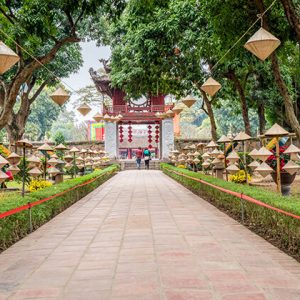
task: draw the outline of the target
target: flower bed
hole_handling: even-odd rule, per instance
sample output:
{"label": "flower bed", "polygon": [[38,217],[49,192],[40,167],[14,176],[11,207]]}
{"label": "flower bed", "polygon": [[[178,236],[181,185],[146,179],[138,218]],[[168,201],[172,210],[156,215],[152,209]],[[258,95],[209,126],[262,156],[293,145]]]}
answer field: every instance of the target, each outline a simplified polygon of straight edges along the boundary
{"label": "flower bed", "polygon": [[[217,207],[223,210],[235,218],[243,223],[254,231],[299,260],[300,260],[300,220],[288,215],[289,213],[300,217],[300,199],[293,197],[284,197],[276,193],[264,190],[260,188],[243,185],[225,181],[214,177],[181,169],[165,164],[161,164],[161,168],[163,172],[182,184],[195,193],[209,201]],[[275,208],[275,210],[271,209],[258,204],[241,199],[235,195],[226,192],[212,186],[212,185],[224,189],[235,192],[235,194],[243,194],[258,200],[270,206]],[[203,183],[184,176],[183,175],[189,176],[204,181]],[[285,211],[287,214],[276,211],[276,209]]]}
{"label": "flower bed", "polygon": [[[11,210],[17,207],[20,207],[29,203],[33,204],[37,201],[51,197],[51,199],[35,206],[31,208],[32,223],[33,231],[70,206],[92,191],[116,173],[119,168],[116,164],[111,166],[106,168],[81,177],[75,178],[29,194],[23,198],[19,195],[9,196],[0,198],[0,214]],[[0,251],[2,251],[29,233],[29,211],[27,209],[0,219]]]}

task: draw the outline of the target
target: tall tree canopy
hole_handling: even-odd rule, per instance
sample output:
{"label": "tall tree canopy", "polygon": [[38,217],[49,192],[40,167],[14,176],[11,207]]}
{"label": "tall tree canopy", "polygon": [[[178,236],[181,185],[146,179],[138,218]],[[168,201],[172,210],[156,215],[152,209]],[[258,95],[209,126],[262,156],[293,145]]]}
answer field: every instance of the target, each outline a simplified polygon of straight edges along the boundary
{"label": "tall tree canopy", "polygon": [[[87,39],[95,34],[100,35],[103,29],[102,27],[93,27],[92,24],[100,18],[104,16],[109,19],[116,17],[122,10],[124,4],[124,0],[115,0],[111,1],[99,0],[47,0],[43,1],[35,0],[30,0],[10,1],[0,0],[0,19],[1,27],[0,38],[20,56],[20,61],[10,71],[6,72],[1,80],[0,93],[0,129],[11,123],[12,112],[17,100],[20,89],[26,82],[29,87],[34,79],[32,76],[42,69],[41,63],[47,66],[57,55],[62,49],[66,49],[68,45],[76,43],[83,39]],[[66,61],[72,58],[70,51],[64,51]],[[31,55],[35,56],[37,60],[33,59]],[[80,65],[80,60],[76,62]],[[13,42],[16,41],[17,45]]]}
{"label": "tall tree canopy", "polygon": [[[295,62],[299,62],[299,49],[297,35],[297,30],[288,16],[286,6],[294,7],[293,1],[278,1],[264,17],[263,26],[270,31],[282,41],[282,45],[266,62],[261,62],[249,52],[243,48],[243,44],[259,27],[259,23],[220,61],[227,51],[250,26],[272,1],[266,0],[243,1],[239,0],[226,1],[218,0],[213,1],[197,0],[166,0],[162,1],[148,0],[135,1],[130,0],[120,19],[110,27],[110,35],[112,43],[112,80],[113,84],[125,90],[129,96],[137,97],[141,94],[154,93],[172,93],[179,97],[192,92],[201,96],[203,100],[202,109],[209,115],[213,139],[217,134],[214,110],[229,100],[240,107],[245,131],[253,134],[256,130],[251,123],[252,119],[249,115],[249,108],[256,110],[259,117],[259,129],[263,131],[267,120],[279,122],[295,131],[300,139],[300,129],[297,112],[297,96],[295,92],[295,81],[300,68],[295,68]],[[201,91],[200,86],[211,73],[215,79],[222,83],[223,87],[217,95],[211,98]],[[292,9],[293,16],[297,16],[297,9]],[[212,70],[217,61],[218,65]],[[297,24],[297,17],[293,21]]]}

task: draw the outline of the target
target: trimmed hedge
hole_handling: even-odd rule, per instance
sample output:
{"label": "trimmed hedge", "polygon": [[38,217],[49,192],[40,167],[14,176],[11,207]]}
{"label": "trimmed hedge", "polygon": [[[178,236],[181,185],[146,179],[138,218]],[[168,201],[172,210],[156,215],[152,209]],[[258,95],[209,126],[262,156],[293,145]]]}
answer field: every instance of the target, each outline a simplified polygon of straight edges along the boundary
{"label": "trimmed hedge", "polygon": [[296,215],[300,215],[300,199],[295,197],[284,197],[276,193],[264,190],[262,188],[243,185],[225,181],[211,176],[174,167],[168,164],[161,164],[161,168],[164,173],[176,180],[195,193],[209,201],[217,207],[225,211],[236,219],[242,222],[256,232],[274,244],[300,261],[300,220],[290,217],[272,210],[247,201],[226,193],[207,185],[185,177],[176,174],[171,171],[173,171],[197,178],[223,188],[250,196],[265,203]]}
{"label": "trimmed hedge", "polygon": [[[5,197],[0,200],[0,213],[5,212],[14,208],[49,197],[79,185],[96,178],[96,180],[83,186],[80,186],[55,198],[35,206],[31,208],[33,231],[70,206],[85,196],[111,177],[119,170],[119,165],[113,165],[101,170],[92,172],[93,173],[69,180],[61,183],[27,195],[23,198],[19,195]],[[29,210],[25,210],[13,215],[0,219],[0,251],[2,251],[29,233]]]}

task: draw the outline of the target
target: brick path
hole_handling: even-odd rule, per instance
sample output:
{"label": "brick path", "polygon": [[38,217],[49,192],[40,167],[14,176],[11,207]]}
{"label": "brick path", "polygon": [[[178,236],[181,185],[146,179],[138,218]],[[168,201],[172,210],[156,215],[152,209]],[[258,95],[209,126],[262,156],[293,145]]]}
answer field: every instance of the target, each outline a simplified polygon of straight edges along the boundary
{"label": "brick path", "polygon": [[158,171],[124,171],[119,174],[32,234],[20,241],[0,255],[0,299],[82,299],[86,300],[125,299],[135,300],[152,299],[205,299],[242,300],[281,299],[286,300],[300,299],[300,264],[245,228],[235,221]]}

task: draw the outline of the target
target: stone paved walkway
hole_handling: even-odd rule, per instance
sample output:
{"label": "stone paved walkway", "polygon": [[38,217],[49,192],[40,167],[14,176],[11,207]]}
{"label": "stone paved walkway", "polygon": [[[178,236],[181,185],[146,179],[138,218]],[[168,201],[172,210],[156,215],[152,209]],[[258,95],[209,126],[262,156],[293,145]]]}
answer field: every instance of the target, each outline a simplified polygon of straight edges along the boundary
{"label": "stone paved walkway", "polygon": [[300,264],[242,226],[159,171],[123,171],[96,190],[29,236],[20,241],[0,255],[0,299],[82,299],[86,300],[125,299],[135,300],[152,299],[190,299],[256,300],[269,299],[287,300],[300,299]]}

